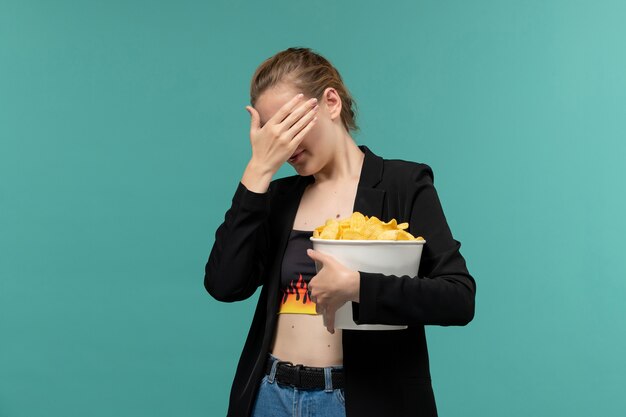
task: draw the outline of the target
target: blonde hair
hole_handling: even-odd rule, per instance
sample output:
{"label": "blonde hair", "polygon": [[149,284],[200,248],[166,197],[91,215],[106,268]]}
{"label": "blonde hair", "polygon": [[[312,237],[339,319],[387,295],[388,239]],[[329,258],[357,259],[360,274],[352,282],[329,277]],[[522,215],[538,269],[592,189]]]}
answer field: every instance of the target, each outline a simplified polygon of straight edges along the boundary
{"label": "blonde hair", "polygon": [[262,62],[256,70],[251,80],[250,93],[250,101],[253,107],[262,93],[271,88],[280,84],[287,84],[310,99],[314,97],[320,100],[325,89],[331,87],[335,89],[339,95],[342,102],[342,107],[340,117],[347,132],[360,130],[356,123],[356,103],[345,85],[341,76],[338,71],[328,60],[309,48],[292,47],[279,52]]}

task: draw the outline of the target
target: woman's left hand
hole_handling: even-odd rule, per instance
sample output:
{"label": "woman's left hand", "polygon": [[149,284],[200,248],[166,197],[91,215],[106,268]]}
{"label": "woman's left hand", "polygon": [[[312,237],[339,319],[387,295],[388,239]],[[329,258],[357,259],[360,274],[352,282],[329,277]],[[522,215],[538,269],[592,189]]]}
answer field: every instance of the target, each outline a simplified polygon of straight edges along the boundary
{"label": "woman's left hand", "polygon": [[345,303],[349,301],[358,301],[360,279],[360,275],[358,271],[354,271],[346,267],[339,262],[332,256],[312,249],[307,249],[307,255],[315,261],[322,265],[318,272],[308,283],[308,287],[311,300],[316,303],[316,312],[323,314],[324,325],[331,334],[334,334],[334,321],[336,311]]}

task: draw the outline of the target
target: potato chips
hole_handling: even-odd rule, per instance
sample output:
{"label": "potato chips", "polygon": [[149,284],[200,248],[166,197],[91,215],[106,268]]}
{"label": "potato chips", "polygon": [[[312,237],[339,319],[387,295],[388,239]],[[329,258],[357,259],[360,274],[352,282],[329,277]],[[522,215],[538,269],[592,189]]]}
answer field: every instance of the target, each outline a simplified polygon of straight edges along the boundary
{"label": "potato chips", "polygon": [[409,227],[408,222],[398,224],[395,218],[386,223],[374,216],[370,217],[366,216],[359,212],[354,212],[349,218],[337,220],[333,219],[327,219],[326,224],[316,228],[313,232],[313,237],[323,239],[348,240],[424,240],[421,236],[415,237],[405,230]]}

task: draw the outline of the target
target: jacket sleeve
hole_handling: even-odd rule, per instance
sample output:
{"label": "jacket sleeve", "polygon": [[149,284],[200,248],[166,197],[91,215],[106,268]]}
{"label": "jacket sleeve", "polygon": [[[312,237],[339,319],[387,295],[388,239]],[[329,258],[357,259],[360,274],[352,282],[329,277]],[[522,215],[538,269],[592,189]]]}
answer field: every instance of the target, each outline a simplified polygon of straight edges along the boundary
{"label": "jacket sleeve", "polygon": [[270,245],[268,221],[270,209],[270,200],[271,184],[269,190],[264,193],[258,193],[248,190],[240,181],[230,207],[226,213],[224,222],[218,227],[215,233],[215,240],[205,267],[204,285],[209,294],[218,301],[229,302],[239,301],[249,298],[266,279],[265,275],[267,270],[268,254]]}
{"label": "jacket sleeve", "polygon": [[409,196],[411,206],[410,210],[409,229],[414,236],[422,236],[426,241],[423,248],[418,275],[414,277],[389,275],[359,271],[360,277],[359,303],[353,303],[354,320],[358,324],[396,324],[409,325],[413,324],[432,325],[466,325],[473,319],[476,287],[475,281],[468,271],[464,259],[459,251],[461,243],[454,239],[448,225],[434,185],[434,174],[427,164],[419,164],[411,176]]}

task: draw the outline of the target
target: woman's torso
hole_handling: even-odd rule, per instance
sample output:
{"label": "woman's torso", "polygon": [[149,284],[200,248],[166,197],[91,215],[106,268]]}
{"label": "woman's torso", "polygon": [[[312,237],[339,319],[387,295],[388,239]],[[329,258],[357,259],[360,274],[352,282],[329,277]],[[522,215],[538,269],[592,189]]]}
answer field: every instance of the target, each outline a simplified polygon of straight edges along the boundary
{"label": "woman's torso", "polygon": [[[273,355],[283,360],[298,364],[317,367],[324,367],[343,364],[342,333],[340,329],[336,329],[334,334],[329,333],[324,325],[322,315],[280,313],[278,317],[276,329],[270,351]],[[323,224],[330,218],[336,219],[349,217],[353,210],[358,183],[358,178],[354,180],[340,184],[318,186],[314,183],[308,186],[304,192],[292,227],[297,231],[310,231]]]}

